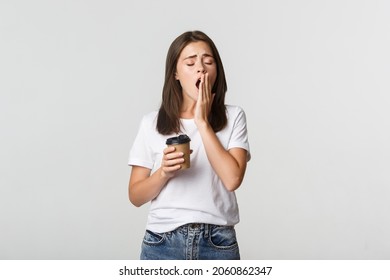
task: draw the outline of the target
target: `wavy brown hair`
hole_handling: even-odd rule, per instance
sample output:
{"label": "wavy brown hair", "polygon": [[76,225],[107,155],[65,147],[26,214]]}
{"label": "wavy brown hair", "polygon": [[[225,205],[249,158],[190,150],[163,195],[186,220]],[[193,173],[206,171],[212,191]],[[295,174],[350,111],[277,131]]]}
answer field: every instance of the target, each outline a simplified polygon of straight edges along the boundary
{"label": "wavy brown hair", "polygon": [[223,65],[220,56],[216,47],[212,40],[204,33],[200,31],[188,31],[176,38],[172,43],[168,51],[166,59],[165,78],[162,94],[162,102],[159,110],[156,128],[160,134],[166,135],[180,132],[180,111],[183,100],[182,92],[182,88],[179,81],[175,77],[177,62],[182,51],[189,43],[202,41],[208,44],[211,49],[217,68],[217,75],[216,80],[213,86],[212,91],[215,95],[212,105],[211,111],[208,117],[209,122],[214,131],[217,132],[223,129],[227,125],[227,120],[225,102],[225,96],[227,89],[227,85]]}

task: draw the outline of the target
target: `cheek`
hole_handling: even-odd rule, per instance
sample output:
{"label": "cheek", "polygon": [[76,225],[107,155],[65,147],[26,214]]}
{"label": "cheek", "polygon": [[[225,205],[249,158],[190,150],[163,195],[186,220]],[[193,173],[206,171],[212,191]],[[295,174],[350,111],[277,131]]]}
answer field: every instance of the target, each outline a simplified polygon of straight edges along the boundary
{"label": "cheek", "polygon": [[191,80],[192,75],[193,74],[188,71],[181,71],[177,77],[178,77],[178,79],[182,82],[180,83],[185,83],[190,80]]}

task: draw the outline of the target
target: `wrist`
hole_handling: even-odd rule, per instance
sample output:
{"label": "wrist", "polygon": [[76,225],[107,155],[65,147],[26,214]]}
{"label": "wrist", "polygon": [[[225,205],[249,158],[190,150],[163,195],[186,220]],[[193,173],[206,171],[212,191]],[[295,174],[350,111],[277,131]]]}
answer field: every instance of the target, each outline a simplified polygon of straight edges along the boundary
{"label": "wrist", "polygon": [[198,129],[201,130],[205,130],[209,128],[210,126],[209,122],[206,120],[195,120],[195,123]]}
{"label": "wrist", "polygon": [[159,178],[162,182],[162,184],[165,184],[170,178],[167,173],[162,169],[164,168],[160,168],[158,174],[159,174]]}

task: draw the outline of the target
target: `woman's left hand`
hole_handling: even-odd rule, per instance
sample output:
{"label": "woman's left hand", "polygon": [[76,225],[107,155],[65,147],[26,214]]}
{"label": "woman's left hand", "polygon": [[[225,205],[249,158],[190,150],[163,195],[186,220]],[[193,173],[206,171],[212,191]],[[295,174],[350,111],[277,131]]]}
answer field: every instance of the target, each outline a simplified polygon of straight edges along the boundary
{"label": "woman's left hand", "polygon": [[211,111],[211,109],[212,103],[215,95],[216,94],[211,92],[211,86],[209,81],[209,77],[208,73],[204,73],[206,74],[202,74],[201,79],[199,86],[199,90],[198,97],[196,104],[195,114],[194,118],[195,122],[198,126],[202,124],[208,124],[208,117]]}

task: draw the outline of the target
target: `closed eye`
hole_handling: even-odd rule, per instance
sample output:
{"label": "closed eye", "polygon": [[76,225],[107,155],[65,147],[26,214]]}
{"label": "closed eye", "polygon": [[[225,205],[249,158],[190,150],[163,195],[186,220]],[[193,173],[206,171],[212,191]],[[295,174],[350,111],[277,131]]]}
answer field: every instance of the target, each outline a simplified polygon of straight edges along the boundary
{"label": "closed eye", "polygon": [[205,64],[208,65],[212,65],[214,63],[214,59],[210,58],[212,57],[207,57],[204,61]]}

